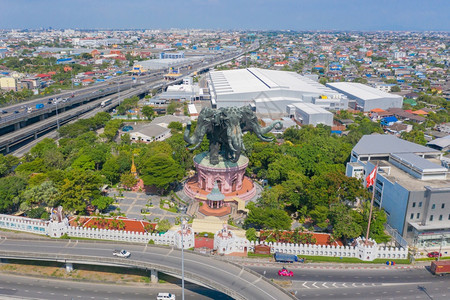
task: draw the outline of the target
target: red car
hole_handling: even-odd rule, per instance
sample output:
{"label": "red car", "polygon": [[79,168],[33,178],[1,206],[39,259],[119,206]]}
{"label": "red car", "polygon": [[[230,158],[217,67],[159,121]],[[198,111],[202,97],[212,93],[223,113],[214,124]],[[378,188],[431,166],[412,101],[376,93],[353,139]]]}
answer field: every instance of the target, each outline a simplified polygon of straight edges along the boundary
{"label": "red car", "polygon": [[293,275],[294,275],[292,271],[290,271],[285,268],[284,268],[280,270],[279,269],[278,274],[279,276],[288,277],[293,277]]}
{"label": "red car", "polygon": [[433,258],[441,257],[442,255],[441,253],[437,252],[431,252],[427,254],[428,257]]}

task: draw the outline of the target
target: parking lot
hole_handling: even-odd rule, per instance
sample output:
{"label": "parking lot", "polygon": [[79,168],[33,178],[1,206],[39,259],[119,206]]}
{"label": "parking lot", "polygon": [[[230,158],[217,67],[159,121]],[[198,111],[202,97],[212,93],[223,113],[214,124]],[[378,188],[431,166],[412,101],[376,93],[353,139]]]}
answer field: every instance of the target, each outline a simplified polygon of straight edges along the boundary
{"label": "parking lot", "polygon": [[[123,191],[122,194],[123,197],[119,197],[119,192],[115,191],[111,191],[108,195],[109,196],[116,199],[117,207],[120,208],[120,212],[125,214],[128,218],[132,219],[143,220],[145,216],[147,220],[154,220],[155,218],[159,218],[159,220],[166,219],[170,221],[173,225],[175,222],[175,218],[185,214],[171,212],[160,208],[160,199],[168,199],[169,197],[160,196],[156,195],[147,195],[141,192],[135,192]],[[142,209],[147,210],[148,214],[143,215],[141,212]],[[152,204],[154,207],[147,206],[147,204]],[[116,207],[116,213],[118,211]]]}

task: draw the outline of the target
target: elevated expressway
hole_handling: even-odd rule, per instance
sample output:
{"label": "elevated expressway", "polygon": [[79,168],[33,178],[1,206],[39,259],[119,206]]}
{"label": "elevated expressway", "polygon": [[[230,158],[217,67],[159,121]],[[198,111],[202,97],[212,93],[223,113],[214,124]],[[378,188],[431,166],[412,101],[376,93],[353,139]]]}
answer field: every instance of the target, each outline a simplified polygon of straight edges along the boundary
{"label": "elevated expressway", "polygon": [[[173,248],[131,244],[121,245],[111,243],[64,240],[54,240],[2,239],[0,243],[0,258],[7,259],[34,260],[54,261],[59,262],[77,264],[108,265],[137,268],[149,270],[156,270],[179,277],[181,276],[181,251]],[[271,299],[275,300],[296,299],[290,294],[262,276],[241,266],[218,259],[185,251],[184,256],[184,273],[186,280],[201,284],[224,293],[235,299],[256,299],[260,300]],[[127,259],[112,257],[112,250],[123,247],[131,253],[131,257]]]}
{"label": "elevated expressway", "polygon": [[[164,74],[160,71],[139,77],[134,82],[128,77],[116,79],[110,83],[97,85],[77,91],[75,97],[69,97],[66,102],[60,102],[56,105],[48,104],[48,97],[23,103],[22,106],[27,105],[33,107],[38,103],[45,103],[44,109],[34,109],[30,114],[23,110],[16,114],[11,114],[0,118],[0,152],[6,154],[18,149],[22,145],[38,138],[62,125],[78,118],[82,115],[88,112],[98,108],[103,100],[111,98],[113,101],[112,105],[107,106],[104,110],[108,110],[117,105],[119,102],[117,94],[119,94],[121,99],[132,96],[145,94],[154,89],[164,89],[167,85],[176,84],[182,81],[181,78],[174,81],[166,82],[161,79]],[[188,75],[196,70],[199,71],[218,65],[244,54],[241,52],[236,54],[217,59],[209,63],[194,63],[190,71],[185,70],[184,75]],[[4,108],[10,111],[19,110],[19,104]],[[1,134],[3,129],[15,127],[12,132]],[[68,97],[72,93],[66,93],[55,97]]]}

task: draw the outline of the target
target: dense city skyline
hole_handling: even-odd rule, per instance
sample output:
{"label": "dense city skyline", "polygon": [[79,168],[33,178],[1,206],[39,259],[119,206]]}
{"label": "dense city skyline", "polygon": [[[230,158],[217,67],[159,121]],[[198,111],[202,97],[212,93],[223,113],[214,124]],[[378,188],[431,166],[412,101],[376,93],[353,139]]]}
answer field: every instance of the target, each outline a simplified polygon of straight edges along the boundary
{"label": "dense city skyline", "polygon": [[133,0],[126,2],[116,0],[80,1],[65,1],[45,0],[41,1],[23,0],[0,0],[0,29],[23,28],[78,28],[83,29],[108,28],[143,28],[147,29],[190,28],[269,30],[356,30],[368,31],[373,30],[416,31],[449,31],[450,23],[444,21],[449,19],[450,3],[445,0],[420,1],[390,0],[363,2],[354,0],[348,1],[322,0],[318,1],[293,0],[269,1],[264,0],[248,1],[191,0],[185,1],[173,0],[168,3],[164,2]]}

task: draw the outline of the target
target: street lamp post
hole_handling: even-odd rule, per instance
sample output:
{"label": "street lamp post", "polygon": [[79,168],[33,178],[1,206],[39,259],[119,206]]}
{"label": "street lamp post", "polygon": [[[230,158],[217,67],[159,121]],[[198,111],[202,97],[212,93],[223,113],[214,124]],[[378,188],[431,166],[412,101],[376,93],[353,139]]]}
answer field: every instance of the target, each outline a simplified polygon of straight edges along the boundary
{"label": "street lamp post", "polygon": [[441,260],[440,259],[442,249],[442,245],[444,237],[444,234],[442,234],[441,237],[441,239],[439,251],[437,261]]}
{"label": "street lamp post", "polygon": [[58,131],[60,127],[59,125],[59,121],[58,110],[57,105],[58,103],[56,99],[55,101],[56,109],[56,113],[57,121],[56,119],[57,125],[57,126]]}
{"label": "street lamp post", "polygon": [[181,225],[181,251],[182,259],[181,263],[182,277],[182,300],[186,299],[185,298],[184,291],[184,236],[184,223],[182,220]]}
{"label": "street lamp post", "polygon": [[120,107],[120,86],[119,82],[117,82],[118,96],[118,101]]}

